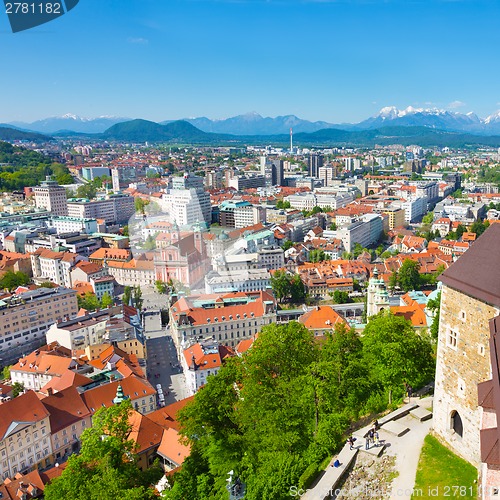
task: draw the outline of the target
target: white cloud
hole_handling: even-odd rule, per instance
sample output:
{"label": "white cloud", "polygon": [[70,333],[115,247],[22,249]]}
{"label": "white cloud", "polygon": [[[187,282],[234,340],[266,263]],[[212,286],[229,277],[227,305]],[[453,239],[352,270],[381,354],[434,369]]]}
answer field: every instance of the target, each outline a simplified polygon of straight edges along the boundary
{"label": "white cloud", "polygon": [[454,102],[449,103],[447,107],[450,109],[455,109],[460,108],[466,106],[466,103],[463,102],[458,100],[452,101]]}
{"label": "white cloud", "polygon": [[149,40],[141,37],[130,37],[127,39],[128,43],[134,44],[145,45],[149,44]]}

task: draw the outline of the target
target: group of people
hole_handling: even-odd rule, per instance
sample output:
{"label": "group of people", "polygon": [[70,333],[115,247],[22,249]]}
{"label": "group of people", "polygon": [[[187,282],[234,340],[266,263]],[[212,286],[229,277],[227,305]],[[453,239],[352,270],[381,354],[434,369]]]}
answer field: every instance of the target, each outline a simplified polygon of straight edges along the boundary
{"label": "group of people", "polygon": [[[380,427],[378,420],[375,420],[372,427],[366,435],[365,437],[366,441],[365,443],[365,447],[368,451],[371,445],[379,446],[379,436],[378,431]],[[351,451],[354,447],[354,445],[356,438],[351,435],[347,440]]]}

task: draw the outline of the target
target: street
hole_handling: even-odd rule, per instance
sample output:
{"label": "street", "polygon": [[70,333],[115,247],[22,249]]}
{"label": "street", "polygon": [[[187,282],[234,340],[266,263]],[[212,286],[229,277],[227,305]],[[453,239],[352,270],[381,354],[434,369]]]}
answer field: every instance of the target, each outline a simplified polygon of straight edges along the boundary
{"label": "street", "polygon": [[168,333],[167,329],[161,327],[161,318],[159,313],[160,307],[166,307],[166,296],[158,294],[155,291],[143,289],[143,297],[144,299],[143,310],[145,310],[145,327],[147,355],[147,367],[148,379],[152,386],[156,388],[157,384],[161,384],[162,387],[166,405],[173,403],[188,396],[184,375],[180,368],[175,368],[181,364],[177,358],[175,346]]}

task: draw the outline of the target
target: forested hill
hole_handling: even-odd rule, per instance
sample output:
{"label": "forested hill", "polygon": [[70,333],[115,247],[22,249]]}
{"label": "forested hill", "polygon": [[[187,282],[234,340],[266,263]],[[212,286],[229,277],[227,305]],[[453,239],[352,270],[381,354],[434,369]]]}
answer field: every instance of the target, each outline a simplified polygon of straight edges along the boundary
{"label": "forested hill", "polygon": [[49,175],[53,175],[55,180],[60,184],[69,184],[74,181],[68,170],[65,166],[58,163],[53,162],[51,158],[38,152],[15,146],[5,142],[0,142],[0,191],[9,191],[20,190],[25,187],[37,185]]}
{"label": "forested hill", "polygon": [[52,139],[48,136],[34,132],[26,131],[8,127],[0,126],[0,140],[7,141],[23,141],[44,142]]}

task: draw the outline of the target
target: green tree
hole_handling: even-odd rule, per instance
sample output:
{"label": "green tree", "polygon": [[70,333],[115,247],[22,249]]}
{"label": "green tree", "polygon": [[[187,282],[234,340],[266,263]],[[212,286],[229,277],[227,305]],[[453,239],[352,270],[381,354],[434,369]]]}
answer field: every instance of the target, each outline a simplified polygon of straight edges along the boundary
{"label": "green tree", "polygon": [[489,221],[483,221],[485,222],[477,221],[472,224],[470,231],[474,233],[476,233],[477,237],[481,236],[484,232],[489,226]]}
{"label": "green tree", "polygon": [[90,200],[94,199],[96,195],[97,191],[96,187],[91,183],[87,183],[77,187],[76,194],[77,198],[86,198]]}
{"label": "green tree", "polygon": [[127,225],[125,225],[122,230],[122,232],[123,236],[124,236],[128,237],[129,235],[129,226]]}
{"label": "green tree", "polygon": [[459,239],[463,236],[463,233],[467,232],[467,228],[464,225],[460,224],[457,228],[455,232],[458,240]]}
{"label": "green tree", "polygon": [[0,289],[8,289],[9,291],[13,290],[19,286],[27,285],[30,281],[30,277],[26,274],[20,271],[16,272],[9,270],[8,269],[0,280]]}
{"label": "green tree", "polygon": [[276,201],[276,208],[281,209],[290,209],[291,207],[290,201],[281,199]]}
{"label": "green tree", "polygon": [[130,305],[130,301],[132,293],[132,288],[129,286],[125,286],[124,288],[124,292],[122,298],[122,300],[123,304]]}
{"label": "green tree", "polygon": [[84,296],[83,297],[79,296],[78,297],[78,306],[89,311],[94,311],[100,307],[100,303],[98,299],[94,293],[90,292],[86,292]]}
{"label": "green tree", "polygon": [[46,486],[43,497],[47,500],[59,500],[63,498],[70,498],[76,500],[144,500],[157,498],[151,485],[163,475],[157,462],[146,471],[141,471],[137,465],[136,444],[129,436],[131,431],[129,417],[133,407],[128,399],[122,403],[108,408],[101,408],[94,414],[92,427],[85,430],[81,437],[82,445],[80,453],[71,455],[61,476]]}
{"label": "green tree", "polygon": [[156,280],[155,283],[155,287],[158,293],[163,294],[167,293],[168,289],[168,285],[162,281],[160,280]]}
{"label": "green tree", "polygon": [[275,295],[280,303],[290,295],[290,280],[287,272],[283,270],[276,270],[272,275],[270,281],[271,286]]}
{"label": "green tree", "polygon": [[142,293],[140,286],[135,286],[133,290],[133,299],[135,307],[140,311],[142,311],[143,302]]}
{"label": "green tree", "polygon": [[306,294],[305,287],[299,275],[295,274],[290,281],[290,294],[292,302],[297,304],[302,302],[306,299]]}
{"label": "green tree", "polygon": [[293,242],[290,240],[285,240],[281,246],[282,246],[283,251],[286,251],[294,246],[294,242]]}
{"label": "green tree", "polygon": [[432,347],[428,338],[417,334],[409,321],[402,317],[397,316],[385,311],[371,318],[364,330],[364,335],[362,339],[366,361],[371,368],[373,378],[384,386],[388,392],[389,405],[392,403],[393,395],[400,398],[404,393],[404,384],[407,383],[414,387],[420,387],[434,377],[435,363]]}
{"label": "green tree", "polygon": [[436,340],[438,339],[439,328],[440,314],[441,296],[441,292],[439,292],[435,299],[429,299],[426,306],[433,314],[433,320],[430,328],[430,332],[433,339]]}
{"label": "green tree", "polygon": [[23,383],[17,382],[15,382],[12,386],[12,397],[15,398],[19,396],[20,394],[24,393],[25,388]]}
{"label": "green tree", "polygon": [[110,307],[114,304],[114,300],[112,296],[108,293],[110,292],[105,292],[102,297],[101,300],[101,306],[102,308],[106,308]]}
{"label": "green tree", "polygon": [[337,290],[335,290],[333,294],[333,299],[336,304],[342,304],[351,302],[348,292]]}
{"label": "green tree", "polygon": [[153,250],[156,248],[156,242],[154,237],[150,234],[147,237],[147,238],[143,245],[143,248],[148,251]]}
{"label": "green tree", "polygon": [[329,256],[321,249],[314,249],[309,252],[309,261],[313,263],[321,262],[327,260],[329,260]]}
{"label": "green tree", "polygon": [[430,225],[433,223],[434,219],[434,214],[431,210],[431,212],[428,212],[422,219],[422,223],[425,224]]}
{"label": "green tree", "polygon": [[389,283],[388,281],[389,288],[393,293],[395,289],[398,286],[399,280],[398,272],[395,270],[393,270],[389,278]]}
{"label": "green tree", "polygon": [[353,249],[353,254],[354,258],[356,258],[364,252],[365,250],[364,248],[360,243],[356,242]]}
{"label": "green tree", "polygon": [[330,230],[332,231],[336,231],[337,229],[337,224],[334,222],[332,222],[329,227]]}
{"label": "green tree", "polygon": [[398,272],[398,278],[399,284],[402,290],[406,292],[413,290],[419,290],[421,283],[421,278],[419,273],[420,265],[418,261],[414,261],[410,259],[405,259]]}
{"label": "green tree", "polygon": [[145,200],[139,197],[135,197],[134,202],[136,212],[143,214],[145,214],[145,207],[149,204],[149,200]]}
{"label": "green tree", "polygon": [[2,371],[2,378],[5,380],[10,380],[11,376],[10,374],[10,370],[11,366],[5,366]]}

